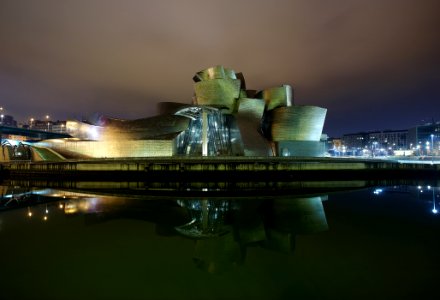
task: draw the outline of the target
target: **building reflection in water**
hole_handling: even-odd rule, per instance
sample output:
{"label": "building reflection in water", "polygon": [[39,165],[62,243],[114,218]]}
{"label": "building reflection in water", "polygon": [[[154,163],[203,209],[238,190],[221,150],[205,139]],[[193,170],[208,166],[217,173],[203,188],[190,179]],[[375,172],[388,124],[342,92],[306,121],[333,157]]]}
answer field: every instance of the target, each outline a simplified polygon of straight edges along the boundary
{"label": "building reflection in water", "polygon": [[293,252],[295,247],[295,236],[299,234],[306,234],[326,231],[328,227],[322,202],[326,197],[281,197],[272,199],[258,200],[189,200],[179,201],[180,205],[188,210],[191,217],[191,222],[175,228],[179,233],[195,240],[194,256],[193,260],[198,267],[211,273],[218,273],[241,264],[245,261],[246,251],[249,247],[260,247],[274,251],[289,253]]}
{"label": "building reflection in water", "polygon": [[240,200],[236,199],[214,199],[192,200],[187,199],[148,201],[143,200],[137,201],[122,198],[110,197],[96,197],[64,201],[64,213],[68,215],[85,215],[87,224],[95,224],[118,218],[142,219],[156,224],[156,233],[163,236],[180,235],[194,240],[194,249],[193,260],[197,267],[210,273],[222,273],[245,262],[246,252],[249,247],[259,247],[273,251],[288,253],[294,252],[295,246],[295,236],[326,231],[328,227],[322,202],[326,197],[314,196],[316,197],[288,197]]}
{"label": "building reflection in water", "polygon": [[[9,185],[0,187],[0,210],[21,208],[25,217],[50,223],[56,214],[62,214],[68,217],[83,217],[87,226],[119,219],[134,219],[154,223],[157,236],[180,236],[194,241],[193,261],[199,269],[212,273],[222,273],[244,263],[247,251],[251,248],[257,248],[289,254],[295,251],[295,241],[297,236],[328,231],[328,226],[323,205],[327,196],[306,196],[298,194],[289,196],[272,197],[268,196],[235,198],[231,197],[201,198],[196,199],[185,197],[154,197],[138,195],[126,196],[121,191],[107,194],[99,192],[27,187]],[[417,186],[394,186],[371,188],[373,195],[378,198],[384,193],[408,193],[417,195],[417,199],[426,203],[430,213],[437,214],[439,198],[438,187],[426,184]]]}
{"label": "building reflection in water", "polygon": [[[93,194],[52,189],[27,190],[14,188],[14,193],[3,187],[3,202],[13,194],[17,201],[33,201],[24,212],[28,218],[42,218],[46,222],[50,222],[50,214],[63,213],[67,216],[83,216],[87,226],[118,219],[136,219],[154,223],[158,236],[181,236],[194,240],[194,249],[193,260],[197,267],[211,273],[220,273],[245,262],[247,248],[252,246],[290,254],[295,248],[295,236],[326,231],[328,227],[322,202],[327,196],[302,197],[296,196],[253,198],[206,198],[201,200],[184,198],[177,199],[169,198],[158,199],[144,198],[130,198],[126,196]],[[53,199],[60,200],[55,203]],[[51,198],[52,202],[47,201]]]}

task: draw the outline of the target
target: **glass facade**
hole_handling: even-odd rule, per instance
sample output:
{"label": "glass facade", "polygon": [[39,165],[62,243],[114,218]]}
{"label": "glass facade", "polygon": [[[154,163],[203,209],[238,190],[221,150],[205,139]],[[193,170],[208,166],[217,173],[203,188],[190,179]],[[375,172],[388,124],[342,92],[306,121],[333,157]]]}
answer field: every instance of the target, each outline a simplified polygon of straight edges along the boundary
{"label": "glass facade", "polygon": [[[178,136],[176,141],[177,145],[177,155],[203,155],[203,144],[206,143],[207,152],[205,156],[232,155],[232,151],[230,133],[230,116],[228,119],[228,115],[223,115],[218,109],[207,107],[188,107],[176,113],[178,115],[182,115],[191,118],[188,128]],[[204,131],[206,135],[204,139]],[[207,124],[204,125],[205,120]]]}

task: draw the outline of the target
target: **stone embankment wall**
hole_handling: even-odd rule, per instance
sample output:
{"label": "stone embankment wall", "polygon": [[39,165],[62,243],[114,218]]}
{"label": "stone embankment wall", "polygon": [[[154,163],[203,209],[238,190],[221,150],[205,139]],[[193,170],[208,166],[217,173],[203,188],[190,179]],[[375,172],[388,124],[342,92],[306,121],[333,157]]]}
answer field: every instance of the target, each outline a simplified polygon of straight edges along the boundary
{"label": "stone embankment wall", "polygon": [[57,162],[11,162],[2,164],[3,170],[14,176],[44,177],[45,176],[58,178],[66,177],[97,176],[107,180],[111,178],[117,179],[123,176],[140,177],[155,180],[223,180],[227,179],[234,180],[277,180],[286,181],[310,178],[320,180],[356,179],[356,177],[363,177],[374,178],[382,176],[389,178],[399,178],[407,176],[438,176],[440,172],[440,165],[422,164],[403,164],[396,162],[367,160],[363,161],[351,159],[317,158],[252,157],[210,157],[206,158],[194,157],[178,157],[168,158],[158,158],[79,160],[65,160]]}

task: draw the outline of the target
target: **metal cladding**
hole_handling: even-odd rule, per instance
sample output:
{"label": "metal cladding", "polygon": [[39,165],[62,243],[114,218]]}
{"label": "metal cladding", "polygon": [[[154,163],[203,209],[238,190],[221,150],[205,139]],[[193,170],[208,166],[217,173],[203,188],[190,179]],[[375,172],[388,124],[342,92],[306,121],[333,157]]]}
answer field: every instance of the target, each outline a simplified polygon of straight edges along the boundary
{"label": "metal cladding", "polygon": [[263,113],[264,115],[265,104],[264,100],[260,99],[245,98],[241,98],[239,102],[238,112],[235,117],[236,119],[237,125],[240,131],[244,149],[244,154],[247,156],[267,156],[270,152],[270,147],[269,143],[262,134],[261,128]]}
{"label": "metal cladding", "polygon": [[314,106],[305,106],[293,105],[295,106],[277,108],[267,112],[266,121],[271,125],[266,133],[272,141],[319,141],[321,137],[327,109]]}
{"label": "metal cladding", "polygon": [[255,120],[261,123],[261,119],[263,115],[265,108],[265,102],[260,99],[244,98],[240,98],[238,110],[238,114],[242,115]]}
{"label": "metal cladding", "polygon": [[99,125],[95,125],[77,121],[66,121],[66,131],[72,136],[84,140],[91,140],[98,141],[122,139],[125,140],[154,139],[158,137],[179,133],[185,130],[189,124],[189,119],[178,115],[162,115],[148,118],[133,120],[124,120],[108,118],[101,118]]}
{"label": "metal cladding", "polygon": [[219,66],[211,68],[198,72],[193,78],[196,83],[194,85],[195,95],[194,100],[196,105],[203,105],[216,107],[225,109],[225,113],[232,113],[236,112],[237,104],[237,100],[239,99],[241,90],[241,80],[237,78],[233,70],[223,68],[222,66]]}
{"label": "metal cladding", "polygon": [[37,146],[50,148],[67,158],[105,158],[128,157],[159,157],[176,155],[176,150],[175,143],[173,138],[154,139],[150,140],[146,139],[142,140],[113,140],[93,141],[68,138],[63,140],[47,140],[36,143]]}
{"label": "metal cladding", "polygon": [[209,80],[218,79],[223,79],[227,78],[232,79],[237,79],[236,73],[231,69],[225,68],[223,66],[219,65],[217,66],[208,68],[204,70],[197,72],[193,79],[196,82]]}
{"label": "metal cladding", "polygon": [[320,140],[327,110],[319,107],[294,105],[292,86],[286,85],[267,89],[259,92],[255,90],[247,90],[243,74],[221,66],[216,66],[196,73],[194,77],[194,96],[191,104],[164,102],[158,105],[160,115],[153,117],[134,120],[124,120],[97,116],[90,122],[70,121],[66,123],[67,132],[75,138],[55,141],[43,141],[44,145],[59,151],[72,157],[131,157],[184,155],[201,156],[268,156],[272,155],[285,156],[321,156],[323,152],[323,144]]}
{"label": "metal cladding", "polygon": [[280,107],[291,106],[293,103],[293,96],[292,87],[289,85],[283,85],[283,86],[271,88],[262,91],[257,94],[255,98],[260,98],[265,100],[267,106],[266,109],[271,110]]}

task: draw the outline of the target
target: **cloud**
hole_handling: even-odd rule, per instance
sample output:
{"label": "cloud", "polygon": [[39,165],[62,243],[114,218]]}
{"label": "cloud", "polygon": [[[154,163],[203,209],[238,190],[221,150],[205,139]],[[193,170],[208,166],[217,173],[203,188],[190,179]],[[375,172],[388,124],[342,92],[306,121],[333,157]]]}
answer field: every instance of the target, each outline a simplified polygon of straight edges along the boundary
{"label": "cloud", "polygon": [[[24,116],[26,107],[43,114],[53,112],[62,118],[69,114],[87,114],[91,109],[133,117],[154,112],[155,103],[166,100],[189,102],[192,95],[192,76],[197,71],[218,64],[243,72],[249,88],[261,89],[286,83],[296,86],[297,99],[299,103],[329,107],[329,115],[356,110],[368,101],[380,102],[379,97],[364,97],[370,90],[385,91],[406,89],[412,85],[422,85],[427,81],[438,80],[436,73],[440,64],[438,57],[440,50],[438,4],[433,0],[399,0],[269,1],[178,1],[79,1],[68,0],[62,1],[15,1],[2,1],[0,12],[0,42],[2,49],[0,60],[0,95],[3,106],[16,110],[13,103],[19,103],[24,108],[14,114]],[[391,97],[386,102],[398,103],[399,99]],[[351,105],[347,106],[347,98],[351,98]]]}

